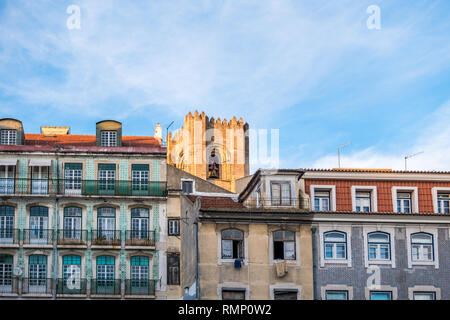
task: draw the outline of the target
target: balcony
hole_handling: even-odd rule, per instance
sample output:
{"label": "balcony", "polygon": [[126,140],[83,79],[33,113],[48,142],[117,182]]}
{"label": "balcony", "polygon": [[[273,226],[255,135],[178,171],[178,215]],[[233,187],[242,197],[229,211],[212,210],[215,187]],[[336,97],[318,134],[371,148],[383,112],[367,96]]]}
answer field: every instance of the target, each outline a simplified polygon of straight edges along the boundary
{"label": "balcony", "polygon": [[34,229],[27,229],[23,230],[23,244],[30,245],[52,245],[52,242],[54,238],[53,234],[53,230],[49,229],[41,229],[38,228]]}
{"label": "balcony", "polygon": [[17,178],[0,178],[0,195],[80,195],[89,196],[93,195],[104,196],[167,196],[167,183],[158,181],[149,181],[145,182],[118,180],[89,180],[67,179],[39,179]]}
{"label": "balcony", "polygon": [[59,245],[73,246],[86,245],[87,243],[87,231],[85,230],[64,229],[62,230],[58,230],[58,234],[57,243]]}
{"label": "balcony", "polygon": [[11,277],[9,278],[1,278],[0,281],[0,296],[4,295],[2,296],[17,295],[18,293],[18,279],[14,277],[15,278]]}
{"label": "balcony", "polygon": [[303,208],[304,205],[308,202],[305,200],[293,198],[284,198],[282,199],[260,200],[249,200],[244,202],[244,203],[247,207],[256,208],[291,208]]}
{"label": "balcony", "polygon": [[91,294],[94,295],[120,295],[121,293],[121,281],[117,279],[92,279],[91,282]]}
{"label": "balcony", "polygon": [[19,237],[20,232],[18,229],[6,228],[4,229],[0,229],[0,244],[3,245],[12,245],[19,244],[20,236]]}
{"label": "balcony", "polygon": [[121,246],[121,231],[117,230],[93,230],[92,233],[92,245],[103,246]]}
{"label": "balcony", "polygon": [[129,296],[154,296],[155,294],[155,285],[156,281],[154,280],[126,280],[126,284],[125,288],[126,288],[125,294]]}
{"label": "balcony", "polygon": [[153,231],[139,230],[129,230],[127,231],[126,232],[126,245],[129,246],[154,246],[155,244],[155,232]]}
{"label": "balcony", "polygon": [[43,278],[35,279],[25,278],[23,279],[22,288],[22,294],[37,295],[52,295],[53,289],[53,280],[51,279],[47,279]]}
{"label": "balcony", "polygon": [[86,279],[74,278],[71,278],[67,279],[58,279],[57,282],[57,294],[62,295],[86,295],[87,291],[87,283]]}

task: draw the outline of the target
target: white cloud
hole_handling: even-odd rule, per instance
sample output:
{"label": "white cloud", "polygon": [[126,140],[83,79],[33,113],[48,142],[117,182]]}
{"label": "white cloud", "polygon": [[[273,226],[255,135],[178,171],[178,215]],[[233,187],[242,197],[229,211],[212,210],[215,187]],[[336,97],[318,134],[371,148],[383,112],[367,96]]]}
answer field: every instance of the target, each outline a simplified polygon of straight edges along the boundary
{"label": "white cloud", "polygon": [[[450,171],[450,100],[434,112],[426,119],[421,120],[425,123],[417,128],[412,147],[404,148],[400,145],[393,146],[389,146],[390,152],[386,152],[377,147],[370,147],[350,154],[341,156],[341,167],[354,168],[390,168],[400,170],[404,169],[404,156],[424,152],[414,157],[407,160],[407,166],[408,170],[435,170]],[[330,154],[319,159],[312,164],[312,168],[333,168],[337,167],[337,154]]]}

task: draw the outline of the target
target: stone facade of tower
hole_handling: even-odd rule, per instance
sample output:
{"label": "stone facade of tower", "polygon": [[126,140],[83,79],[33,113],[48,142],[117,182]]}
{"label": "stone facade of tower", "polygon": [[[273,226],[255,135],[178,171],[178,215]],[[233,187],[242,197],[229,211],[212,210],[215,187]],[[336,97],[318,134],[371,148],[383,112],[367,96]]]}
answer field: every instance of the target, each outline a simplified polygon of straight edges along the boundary
{"label": "stone facade of tower", "polygon": [[238,120],[234,116],[230,121],[206,117],[204,112],[200,113],[196,110],[193,115],[189,112],[185,117],[183,127],[174,133],[170,132],[167,137],[167,163],[196,176],[212,182],[221,187],[235,193],[235,180],[249,175],[249,151],[248,124],[244,122],[242,118]]}

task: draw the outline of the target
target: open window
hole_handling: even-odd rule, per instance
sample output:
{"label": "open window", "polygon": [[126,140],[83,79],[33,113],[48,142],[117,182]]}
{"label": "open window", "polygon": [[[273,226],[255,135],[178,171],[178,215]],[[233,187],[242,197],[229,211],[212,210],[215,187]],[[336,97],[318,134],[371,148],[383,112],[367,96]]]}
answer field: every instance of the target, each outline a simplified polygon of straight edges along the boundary
{"label": "open window", "polygon": [[290,231],[285,231],[279,230],[281,231],[275,231],[273,235],[274,255],[274,260],[296,260],[295,247],[295,233]]}
{"label": "open window", "polygon": [[242,231],[237,229],[227,229],[222,232],[222,259],[244,259],[244,235]]}

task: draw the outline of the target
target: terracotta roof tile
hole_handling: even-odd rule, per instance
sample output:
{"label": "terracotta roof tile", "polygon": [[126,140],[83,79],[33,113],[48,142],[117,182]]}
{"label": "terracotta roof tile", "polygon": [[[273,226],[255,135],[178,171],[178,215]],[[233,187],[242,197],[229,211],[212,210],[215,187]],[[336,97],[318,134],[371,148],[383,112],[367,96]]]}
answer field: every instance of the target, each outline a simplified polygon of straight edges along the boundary
{"label": "terracotta roof tile", "polygon": [[195,202],[197,198],[200,198],[201,203],[201,207],[202,209],[211,208],[246,208],[243,204],[239,202],[235,202],[232,198],[228,197],[210,196],[198,196],[188,195],[187,197],[193,202]]}
{"label": "terracotta roof tile", "polygon": [[[58,145],[63,146],[96,146],[96,135],[64,135],[46,136],[42,134],[25,134],[25,145],[37,145],[54,146]],[[148,136],[122,136],[122,147],[160,147],[161,143],[158,139]]]}

